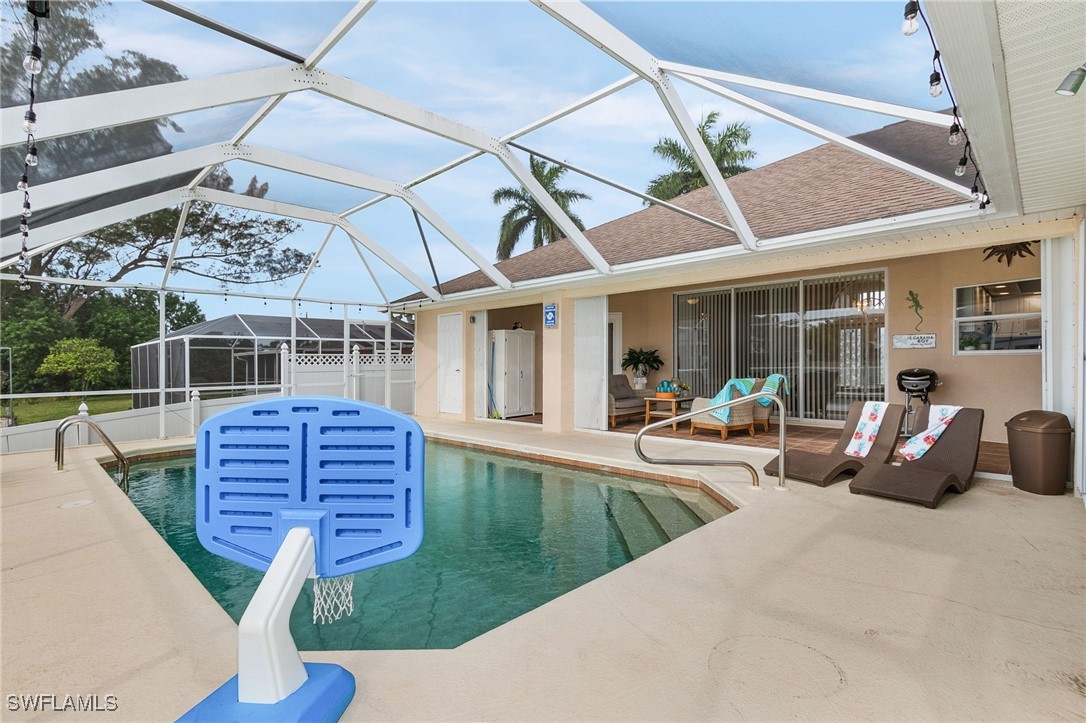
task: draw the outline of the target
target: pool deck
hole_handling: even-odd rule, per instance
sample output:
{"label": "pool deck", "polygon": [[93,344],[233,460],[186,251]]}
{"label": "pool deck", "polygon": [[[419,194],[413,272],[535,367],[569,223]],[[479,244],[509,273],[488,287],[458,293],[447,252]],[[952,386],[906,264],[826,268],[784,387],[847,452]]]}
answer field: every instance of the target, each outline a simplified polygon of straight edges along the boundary
{"label": "pool deck", "polygon": [[[1057,720],[1086,718],[1086,512],[1081,498],[1036,496],[1015,489],[1006,481],[980,480],[965,496],[950,495],[937,510],[850,494],[845,482],[824,489],[794,482],[782,493],[770,478],[756,491],[741,469],[668,467],[664,472],[701,481],[733,501],[740,509],[453,650],[303,652],[304,660],[338,662],[356,674],[359,689],[345,720]],[[49,452],[0,457],[2,524],[2,678],[5,720],[174,720],[235,672],[236,626],[96,464],[105,448],[70,448],[65,472],[55,472]],[[534,425],[419,419],[429,436],[649,471],[633,454],[630,435],[618,433],[551,434]],[[11,712],[7,696],[24,694],[83,695],[116,696],[117,710],[111,713]],[[662,439],[649,442],[652,454],[696,456],[719,444]],[[773,453],[748,447],[728,447],[760,469]],[[183,439],[121,445],[127,451],[192,445]],[[89,498],[94,504],[65,509],[63,504]]]}

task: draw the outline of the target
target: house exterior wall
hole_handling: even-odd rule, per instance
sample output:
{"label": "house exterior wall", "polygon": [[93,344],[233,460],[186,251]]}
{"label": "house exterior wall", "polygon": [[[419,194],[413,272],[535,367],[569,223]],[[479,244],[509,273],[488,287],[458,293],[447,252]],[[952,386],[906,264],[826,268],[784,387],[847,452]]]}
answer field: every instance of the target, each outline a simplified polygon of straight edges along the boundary
{"label": "house exterior wall", "polygon": [[[660,269],[637,278],[598,279],[592,284],[572,284],[565,290],[523,291],[418,311],[419,324],[416,337],[419,384],[416,403],[421,415],[436,409],[436,387],[428,380],[436,370],[436,359],[430,355],[436,346],[436,316],[441,313],[489,309],[492,316],[500,309],[547,303],[559,304],[559,329],[541,330],[541,388],[544,426],[555,431],[572,430],[572,385],[562,381],[572,379],[572,299],[607,294],[610,311],[622,313],[622,347],[658,348],[666,366],[649,376],[652,386],[674,374],[672,295],[676,292],[725,287],[856,271],[885,270],[887,275],[887,340],[894,334],[915,333],[916,319],[905,298],[910,289],[920,296],[925,322],[920,331],[938,335],[934,350],[888,350],[887,393],[892,402],[901,399],[894,380],[897,370],[918,366],[936,369],[944,383],[936,393],[935,400],[986,409],[984,440],[1006,442],[1004,422],[1017,412],[1042,407],[1042,354],[955,356],[953,339],[953,287],[1036,277],[1041,274],[1038,257],[1017,258],[1010,267],[993,259],[983,263],[983,246],[1075,233],[1067,222],[1035,226],[1029,236],[1023,228],[974,233],[954,239],[959,250],[944,251],[951,244],[944,238],[904,239],[894,244],[853,247],[796,249],[787,255],[753,254],[728,261],[718,260],[681,272]],[[520,320],[528,328],[528,315],[513,320]]]}

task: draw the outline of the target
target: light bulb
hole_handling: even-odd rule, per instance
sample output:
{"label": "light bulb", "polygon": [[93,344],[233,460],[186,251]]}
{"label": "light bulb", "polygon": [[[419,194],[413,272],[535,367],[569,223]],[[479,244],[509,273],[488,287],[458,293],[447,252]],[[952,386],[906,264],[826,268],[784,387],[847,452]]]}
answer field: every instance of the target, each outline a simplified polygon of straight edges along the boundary
{"label": "light bulb", "polygon": [[22,215],[24,218],[28,218],[32,216],[31,204],[28,200],[24,201]]}
{"label": "light bulb", "polygon": [[28,251],[25,247],[21,249],[19,256],[19,260],[25,262],[28,258]]}
{"label": "light bulb", "polygon": [[21,190],[23,191],[28,190],[29,186],[28,184],[29,180],[27,175],[23,174],[17,184],[17,190]]}
{"label": "light bulb", "polygon": [[30,135],[36,132],[36,123],[37,119],[36,114],[33,110],[27,110],[24,115],[23,130]]}
{"label": "light bulb", "polygon": [[29,230],[29,226],[27,221],[21,219],[20,224],[20,231],[24,237],[28,234]]}
{"label": "light bulb", "polygon": [[902,33],[906,36],[911,36],[917,32],[919,28],[919,22],[917,18],[919,7],[917,0],[910,0],[905,4],[904,15],[904,21],[902,27]]}
{"label": "light bulb", "polygon": [[978,200],[980,196],[978,185],[974,183],[970,190],[971,200]]}
{"label": "light bulb", "polygon": [[40,46],[33,44],[28,48],[23,61],[23,67],[30,75],[36,75],[40,73],[43,67],[42,60],[42,52]]}
{"label": "light bulb", "polygon": [[38,164],[38,153],[36,145],[32,145],[28,150],[25,160],[26,165],[32,167],[36,167]]}
{"label": "light bulb", "polygon": [[960,160],[958,165],[954,171],[955,176],[964,176],[968,162],[967,156],[963,155]]}
{"label": "light bulb", "polygon": [[930,86],[929,93],[932,98],[937,97],[941,95],[943,91],[940,72],[936,71],[930,75]]}
{"label": "light bulb", "polygon": [[954,122],[950,128],[949,131],[948,141],[949,145],[955,146],[959,144],[962,136],[960,127],[958,123]]}

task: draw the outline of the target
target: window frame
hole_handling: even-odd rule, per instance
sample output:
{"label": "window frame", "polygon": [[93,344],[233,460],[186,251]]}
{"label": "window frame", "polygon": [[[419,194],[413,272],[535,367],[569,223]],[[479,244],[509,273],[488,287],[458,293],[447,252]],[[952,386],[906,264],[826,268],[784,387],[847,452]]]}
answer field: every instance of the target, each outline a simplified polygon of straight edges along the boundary
{"label": "window frame", "polygon": [[[1044,289],[1041,275],[1028,277],[969,284],[953,287],[951,291],[951,306],[952,312],[951,327],[954,356],[1007,356],[1041,354],[1044,350],[1044,340],[1043,325],[1044,321],[1043,308]],[[1015,312],[1017,313],[958,316],[958,291],[964,289],[974,289],[997,284],[1016,284],[1036,281],[1041,289],[1040,295],[1040,308],[1035,312]],[[983,349],[963,350],[960,346],[961,333],[960,328],[962,324],[976,324],[1036,318],[1042,327],[1039,334],[1038,348],[1032,349]]]}

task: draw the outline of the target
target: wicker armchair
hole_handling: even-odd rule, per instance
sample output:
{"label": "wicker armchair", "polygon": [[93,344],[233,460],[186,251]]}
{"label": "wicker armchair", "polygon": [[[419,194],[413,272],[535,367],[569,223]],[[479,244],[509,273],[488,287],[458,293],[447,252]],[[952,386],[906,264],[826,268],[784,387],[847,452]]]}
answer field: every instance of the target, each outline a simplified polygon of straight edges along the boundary
{"label": "wicker armchair", "polygon": [[[769,432],[769,419],[774,409],[774,405],[762,406],[761,404],[755,403],[753,410],[753,420],[755,425],[761,425],[764,431]],[[765,382],[765,378],[757,378],[752,393],[760,391]]]}
{"label": "wicker armchair", "polygon": [[[729,422],[727,423],[707,412],[701,414],[691,419],[690,435],[694,435],[697,429],[719,430],[722,439],[726,441],[729,430],[747,429],[749,436],[754,436],[754,414],[755,408],[760,406],[754,400],[730,407]],[[691,412],[695,412],[710,406],[711,399],[696,396],[692,401]]]}

